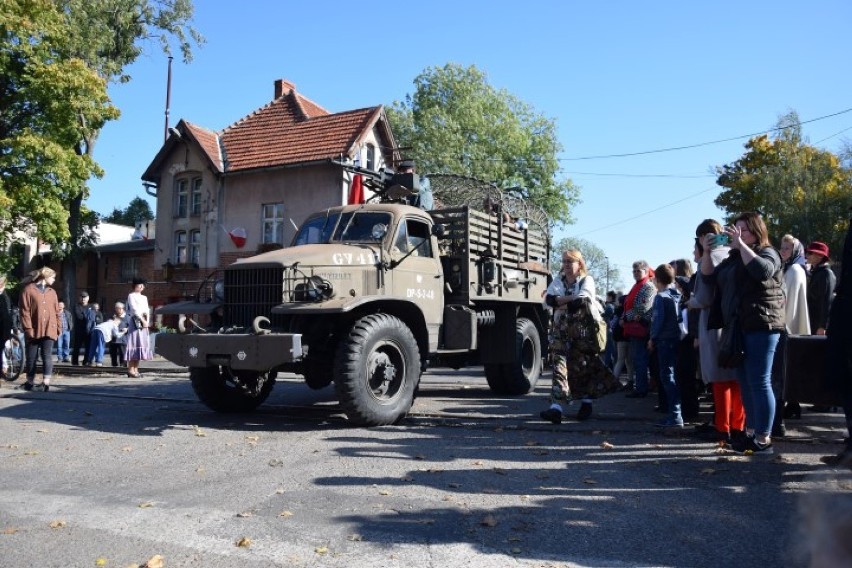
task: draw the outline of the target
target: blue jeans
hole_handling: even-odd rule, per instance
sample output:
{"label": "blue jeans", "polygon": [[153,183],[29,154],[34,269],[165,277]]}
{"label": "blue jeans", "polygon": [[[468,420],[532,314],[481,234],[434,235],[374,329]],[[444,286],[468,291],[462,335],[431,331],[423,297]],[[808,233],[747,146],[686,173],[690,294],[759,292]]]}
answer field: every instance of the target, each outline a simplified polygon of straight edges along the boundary
{"label": "blue jeans", "polygon": [[674,374],[679,341],[674,339],[662,339],[653,341],[659,364],[659,377],[660,385],[664,390],[666,397],[669,418],[678,422],[682,420],[681,409],[681,399],[679,390],[675,381],[675,374]]}
{"label": "blue jeans", "polygon": [[740,384],[742,400],[746,415],[746,429],[752,431],[761,436],[770,436],[775,412],[775,397],[773,393],[771,382],[771,368],[780,335],[779,331],[753,331],[744,333],[745,360],[743,365],[737,369],[737,376]]}
{"label": "blue jeans", "polygon": [[57,358],[61,361],[70,358],[70,343],[71,335],[70,330],[60,333],[56,342]]}
{"label": "blue jeans", "polygon": [[634,390],[639,393],[647,393],[649,389],[648,369],[649,355],[647,348],[647,338],[630,338],[630,356],[632,357],[634,370]]}
{"label": "blue jeans", "polygon": [[90,341],[87,351],[86,360],[92,363],[102,363],[104,357],[106,345],[106,339],[103,333],[99,329],[95,329],[91,334]]}

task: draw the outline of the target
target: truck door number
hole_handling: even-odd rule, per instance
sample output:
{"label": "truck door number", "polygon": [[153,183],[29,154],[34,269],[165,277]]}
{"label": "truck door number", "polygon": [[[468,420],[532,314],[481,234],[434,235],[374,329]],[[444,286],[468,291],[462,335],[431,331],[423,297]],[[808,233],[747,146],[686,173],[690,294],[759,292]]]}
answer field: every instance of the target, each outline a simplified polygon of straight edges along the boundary
{"label": "truck door number", "polygon": [[413,298],[434,300],[435,296],[435,292],[433,289],[413,288],[408,288],[406,291],[406,295],[409,299]]}

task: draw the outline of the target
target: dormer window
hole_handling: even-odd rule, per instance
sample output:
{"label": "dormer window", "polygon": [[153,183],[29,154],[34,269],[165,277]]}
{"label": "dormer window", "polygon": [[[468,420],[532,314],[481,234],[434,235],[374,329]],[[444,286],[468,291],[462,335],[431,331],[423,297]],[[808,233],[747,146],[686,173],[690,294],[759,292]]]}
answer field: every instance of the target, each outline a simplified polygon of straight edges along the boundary
{"label": "dormer window", "polygon": [[372,144],[368,144],[366,148],[366,169],[370,170],[375,171],[375,146]]}

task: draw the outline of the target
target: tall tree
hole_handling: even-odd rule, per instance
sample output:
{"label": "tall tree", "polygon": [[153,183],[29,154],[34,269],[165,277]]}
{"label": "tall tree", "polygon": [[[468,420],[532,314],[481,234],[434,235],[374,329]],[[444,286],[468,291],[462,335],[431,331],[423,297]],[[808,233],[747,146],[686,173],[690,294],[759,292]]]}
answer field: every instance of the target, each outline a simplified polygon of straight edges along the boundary
{"label": "tall tree", "polygon": [[148,202],[144,199],[136,196],[129,204],[127,208],[123,209],[114,208],[111,214],[102,217],[102,221],[131,226],[135,226],[136,222],[153,220],[154,216],[153,212]]}
{"label": "tall tree", "polygon": [[504,90],[497,90],[488,84],[486,75],[474,66],[465,68],[455,64],[448,64],[441,68],[428,68],[414,79],[415,92],[403,101],[395,101],[387,112],[396,137],[406,156],[417,160],[420,172],[437,172],[467,175],[495,183],[511,194],[532,200],[549,212],[553,221],[558,224],[572,222],[571,208],[579,202],[579,189],[569,180],[557,180],[559,165],[556,157],[561,148],[553,121],[537,113],[529,106]]}
{"label": "tall tree", "polygon": [[[64,12],[67,25],[72,32],[71,56],[81,59],[107,83],[126,82],[131,79],[124,71],[142,52],[147,41],[156,40],[165,53],[171,54],[173,42],[177,44],[186,63],[192,60],[192,44],[201,44],[204,40],[191,25],[194,8],[191,0],[53,0]],[[84,184],[68,197],[68,225],[72,243],[71,252],[63,262],[65,297],[72,297],[76,284],[75,279],[76,245],[86,232],[84,225],[85,211],[83,204],[88,195],[88,189]],[[91,159],[100,130],[92,129],[76,141],[75,149],[78,154]]]}
{"label": "tall tree", "polygon": [[[108,100],[106,81],[87,66],[86,62],[72,54],[73,39],[62,13],[52,0],[1,0],[0,5],[0,148],[0,245],[5,250],[11,242],[21,239],[20,228],[59,251],[70,238],[67,209],[69,200],[80,192],[90,177],[101,175],[101,170],[90,156],[76,151],[77,142],[93,135],[108,120],[116,118],[118,113]],[[3,258],[5,271],[17,259]]]}
{"label": "tall tree", "polygon": [[783,234],[789,233],[806,243],[813,240],[825,240],[833,250],[840,250],[848,216],[847,209],[852,203],[852,172],[842,164],[841,159],[830,152],[811,146],[803,141],[798,115],[794,111],[780,117],[772,136],[762,135],[751,139],[745,144],[746,153],[735,162],[717,167],[717,184],[724,188],[714,202],[727,212],[729,219],[740,212],[755,210],[762,212],[772,238],[777,242]]}
{"label": "tall tree", "polygon": [[587,270],[594,278],[597,288],[597,293],[603,297],[607,291],[622,287],[621,275],[617,266],[609,263],[608,257],[602,249],[588,240],[572,237],[565,237],[555,244],[551,250],[551,267],[555,275],[560,270],[562,253],[567,250],[579,250],[582,254],[587,266]]}

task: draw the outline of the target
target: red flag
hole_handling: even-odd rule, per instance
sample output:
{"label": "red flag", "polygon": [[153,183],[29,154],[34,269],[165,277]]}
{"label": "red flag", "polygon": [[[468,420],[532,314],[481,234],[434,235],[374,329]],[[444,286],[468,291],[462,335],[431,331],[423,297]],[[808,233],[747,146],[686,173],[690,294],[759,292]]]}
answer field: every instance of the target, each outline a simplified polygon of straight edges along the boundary
{"label": "red flag", "polygon": [[353,176],[353,178],[350,187],[348,202],[349,205],[364,203],[364,195],[363,190],[362,177],[359,173]]}
{"label": "red flag", "polygon": [[229,236],[237,248],[241,248],[246,244],[247,234],[245,229],[241,227],[237,227],[228,232]]}

